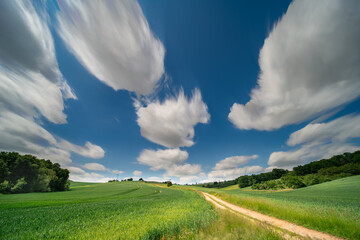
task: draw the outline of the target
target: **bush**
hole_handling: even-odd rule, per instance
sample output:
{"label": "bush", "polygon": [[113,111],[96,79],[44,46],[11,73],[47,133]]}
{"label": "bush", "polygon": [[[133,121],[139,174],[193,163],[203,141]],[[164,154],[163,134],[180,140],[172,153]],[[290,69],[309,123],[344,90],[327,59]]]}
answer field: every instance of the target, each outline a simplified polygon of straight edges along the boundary
{"label": "bush", "polygon": [[6,193],[10,192],[11,185],[10,184],[7,180],[5,180],[1,183],[0,184],[0,192],[2,193]]}
{"label": "bush", "polygon": [[24,178],[25,177],[21,178],[20,178],[15,185],[11,188],[11,192],[15,193],[19,193],[26,192],[26,187],[27,183]]}
{"label": "bush", "polygon": [[172,186],[172,182],[170,181],[167,182],[167,187],[171,187]]}

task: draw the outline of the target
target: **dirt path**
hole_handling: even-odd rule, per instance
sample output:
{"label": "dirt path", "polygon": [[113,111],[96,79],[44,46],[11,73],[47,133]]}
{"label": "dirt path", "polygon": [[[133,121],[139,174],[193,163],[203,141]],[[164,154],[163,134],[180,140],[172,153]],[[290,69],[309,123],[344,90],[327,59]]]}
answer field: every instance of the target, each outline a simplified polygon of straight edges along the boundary
{"label": "dirt path", "polygon": [[337,237],[324,233],[314,230],[299,226],[289,222],[272,217],[265,215],[255,211],[249,210],[227,202],[219,198],[204,192],[202,192],[206,200],[210,202],[217,207],[223,209],[227,208],[237,213],[239,213],[256,220],[267,223],[274,226],[288,231],[304,237],[312,239],[331,240],[342,240],[342,238]]}

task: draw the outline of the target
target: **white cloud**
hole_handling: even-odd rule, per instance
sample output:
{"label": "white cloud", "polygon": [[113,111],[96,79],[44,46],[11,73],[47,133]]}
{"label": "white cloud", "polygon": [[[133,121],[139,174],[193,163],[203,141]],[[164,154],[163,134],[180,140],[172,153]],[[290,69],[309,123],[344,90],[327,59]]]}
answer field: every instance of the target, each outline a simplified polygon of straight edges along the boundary
{"label": "white cloud", "polygon": [[163,182],[170,180],[168,179],[162,178],[154,176],[152,177],[150,177],[146,178],[146,181]]}
{"label": "white cloud", "polygon": [[180,164],[186,161],[188,157],[188,153],[179,149],[164,149],[166,150],[159,149],[155,151],[155,150],[150,149],[146,149],[141,152],[139,157],[137,159],[140,164],[146,165],[150,166],[152,170],[156,171],[162,169],[167,169],[176,164]]}
{"label": "white cloud", "polygon": [[106,182],[110,180],[112,179],[99,174],[95,173],[89,173],[80,168],[76,167],[70,167],[67,169],[71,172],[70,173],[69,179],[79,182]]}
{"label": "white cloud", "polygon": [[360,115],[348,115],[334,120],[327,123],[319,123],[309,124],[303,128],[291,134],[287,142],[288,146],[293,146],[307,142],[318,141],[324,142],[328,141],[337,142],[343,142],[351,138],[360,138]]}
{"label": "white cloud", "polygon": [[108,171],[108,170],[104,165],[97,163],[87,163],[83,165],[84,168],[88,170],[97,171]]}
{"label": "white cloud", "polygon": [[317,160],[330,157],[334,155],[341,154],[345,152],[353,152],[359,149],[360,147],[348,142],[352,139],[360,138],[360,129],[359,125],[360,119],[360,115],[352,114],[335,119],[326,123],[315,123],[309,124],[303,128],[291,134],[287,142],[289,146],[301,145],[296,149],[285,152],[281,151],[272,153],[269,158],[268,164],[272,167],[281,167],[290,169],[295,166],[306,163],[313,160]]}
{"label": "white cloud", "polygon": [[232,180],[240,176],[245,175],[263,172],[265,170],[260,166],[246,166],[239,168],[239,165],[243,165],[247,164],[250,160],[257,159],[259,155],[253,155],[251,156],[234,156],[226,158],[220,161],[212,168],[213,170],[207,174],[206,179],[203,178],[200,182],[210,182],[217,181]]}
{"label": "white cloud", "polygon": [[115,174],[122,174],[123,172],[124,171],[116,170],[112,170],[111,172]]}
{"label": "white cloud", "polygon": [[139,5],[136,1],[129,0],[119,1],[75,1],[68,0],[59,2],[60,10],[57,16],[59,25],[57,30],[68,48],[86,69],[104,83],[116,90],[123,89],[146,95],[152,93],[158,83],[164,72],[164,60],[165,50],[160,40],[156,38],[150,29],[147,21]]}
{"label": "white cloud", "polygon": [[105,154],[105,152],[100,146],[93,144],[89,142],[86,142],[84,147],[79,146],[62,139],[57,144],[57,146],[61,147],[63,149],[74,152],[85,157],[99,159],[99,158],[103,158]]}
{"label": "white cloud", "polygon": [[193,176],[200,173],[201,171],[201,165],[197,164],[191,164],[185,163],[187,164],[179,165],[174,165],[167,169],[166,174],[166,175],[171,176],[180,177],[178,178]]}
{"label": "white cloud", "polygon": [[226,158],[217,163],[213,169],[216,170],[226,170],[235,168],[241,165],[247,164],[251,159],[257,159],[258,157],[257,155],[254,155],[250,156],[234,156]]}
{"label": "white cloud", "polygon": [[288,124],[299,123],[318,116],[329,111],[341,105],[352,101],[360,95],[360,43],[360,14],[358,10],[360,6],[360,2],[356,0],[343,1],[339,0],[328,1],[324,0],[313,1],[309,0],[295,0],[289,7],[287,12],[275,26],[269,36],[265,41],[259,57],[260,73],[257,87],[252,90],[250,101],[244,105],[236,103],[231,107],[229,119],[235,126],[241,129],[248,129],[269,130],[276,129]]}
{"label": "white cloud", "polygon": [[246,167],[229,169],[221,170],[214,170],[209,173],[208,174],[208,180],[212,181],[216,181],[231,180],[243,175],[245,175],[263,172],[265,170],[260,166],[244,166]]}
{"label": "white cloud", "polygon": [[149,103],[146,107],[144,106],[137,108],[137,115],[138,117],[137,122],[141,129],[141,135],[147,139],[153,142],[170,148],[174,148],[184,146],[193,146],[194,128],[198,123],[207,123],[210,118],[206,104],[202,101],[201,92],[196,88],[191,99],[187,99],[184,94],[183,90],[181,90],[177,98],[170,98],[161,103],[157,101]]}
{"label": "white cloud", "polygon": [[[59,163],[64,167],[68,166],[71,162],[71,151],[72,151],[87,157],[94,157],[84,152],[78,151],[86,149],[86,148],[69,143],[67,143],[72,145],[72,149],[65,148],[58,142],[62,142],[66,140],[59,141],[49,132],[38,124],[30,117],[23,117],[15,113],[2,110],[0,113],[0,149],[7,151],[16,151],[23,154],[32,154],[42,158],[50,159],[51,161]],[[95,149],[100,148],[99,146],[93,145]]]}
{"label": "white cloud", "polygon": [[282,168],[291,169],[295,166],[301,165],[309,162],[313,160],[318,160],[331,157],[334,155],[342,154],[345,152],[353,152],[360,149],[360,147],[352,144],[346,143],[309,143],[311,144],[306,144],[302,146],[296,150],[292,150],[285,152],[284,151],[274,152],[270,155],[268,162],[269,165],[274,168]]}
{"label": "white cloud", "polygon": [[135,170],[134,172],[133,170],[133,175],[137,176],[141,176],[142,175],[142,171]]}
{"label": "white cloud", "polygon": [[[39,8],[37,12],[31,2],[19,0],[20,1],[0,1],[0,28],[2,35],[0,42],[0,61],[9,68],[25,69],[29,72],[38,73],[52,83],[60,87],[65,98],[76,98],[70,87],[68,86],[59,69],[56,57],[53,39],[46,20],[47,14]],[[47,87],[53,87],[50,82]],[[46,90],[41,92],[46,94]]]}
{"label": "white cloud", "polygon": [[26,118],[11,112],[2,110],[0,113],[0,150],[5,151],[15,151],[24,154],[32,154],[42,158],[50,159],[51,161],[59,163],[63,166],[66,166],[71,163],[70,154],[69,152],[56,147],[56,139],[47,131],[38,124],[34,122],[32,118]]}
{"label": "white cloud", "polygon": [[60,72],[56,58],[53,38],[47,23],[48,17],[41,5],[35,10],[31,1],[0,1],[0,30],[1,34],[0,43],[0,150],[7,151],[15,151],[25,154],[32,154],[59,163],[64,167],[71,165],[71,151],[87,157],[98,158],[105,153],[100,147],[88,142],[82,147],[70,143],[53,135],[40,125],[44,118],[53,123],[58,124],[66,123],[66,116],[64,112],[64,99],[72,98],[77,99]]}
{"label": "white cloud", "polygon": [[38,118],[42,115],[48,120],[57,124],[66,123],[66,116],[63,112],[64,108],[63,97],[60,87],[46,78],[40,73],[23,69],[10,69],[7,67],[0,65],[0,108],[1,112],[7,111],[14,112],[22,116],[26,115],[31,117]]}
{"label": "white cloud", "polygon": [[201,174],[201,166],[197,164],[184,163],[188,157],[188,152],[178,149],[169,149],[163,150],[159,149],[155,151],[156,150],[145,149],[141,153],[137,159],[140,164],[147,165],[151,167],[150,169],[154,171],[165,170],[164,178],[179,177],[181,182],[182,180],[181,178],[188,177],[195,175]]}

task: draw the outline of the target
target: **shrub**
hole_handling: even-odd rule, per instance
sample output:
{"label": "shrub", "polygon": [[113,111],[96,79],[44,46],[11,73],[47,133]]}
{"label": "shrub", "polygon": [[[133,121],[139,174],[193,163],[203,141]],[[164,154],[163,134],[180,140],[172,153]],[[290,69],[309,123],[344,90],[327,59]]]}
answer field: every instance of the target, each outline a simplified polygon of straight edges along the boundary
{"label": "shrub", "polygon": [[11,188],[11,192],[15,193],[19,193],[26,192],[26,187],[27,183],[24,178],[25,177],[21,178],[20,178],[15,185]]}
{"label": "shrub", "polygon": [[171,187],[172,186],[172,182],[170,181],[167,182],[167,187]]}
{"label": "shrub", "polygon": [[11,187],[10,183],[6,180],[5,180],[1,183],[0,184],[0,192],[2,193],[6,193],[10,192],[10,187]]}
{"label": "shrub", "polygon": [[286,187],[289,188],[295,188],[293,189],[305,187],[307,186],[303,183],[301,178],[297,176],[291,175],[286,175],[281,178],[281,180]]}

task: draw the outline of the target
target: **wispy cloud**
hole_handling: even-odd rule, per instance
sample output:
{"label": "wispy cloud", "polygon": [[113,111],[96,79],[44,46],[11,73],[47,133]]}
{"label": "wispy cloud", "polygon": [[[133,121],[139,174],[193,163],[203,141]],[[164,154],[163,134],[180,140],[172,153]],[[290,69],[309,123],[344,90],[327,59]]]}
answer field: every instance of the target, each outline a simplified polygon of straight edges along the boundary
{"label": "wispy cloud", "polygon": [[0,1],[0,31],[2,35],[0,42],[0,150],[15,151],[25,154],[31,154],[57,162],[65,166],[71,166],[71,156],[72,152],[88,157],[97,158],[104,156],[104,152],[102,148],[89,142],[86,143],[84,147],[73,144],[52,134],[43,127],[41,122],[45,120],[57,124],[63,124],[67,122],[64,110],[64,99],[76,99],[75,95],[60,72],[56,58],[54,43],[47,21],[47,14],[40,6],[36,10],[30,1]]}
{"label": "wispy cloud", "polygon": [[360,119],[360,115],[351,114],[325,123],[314,123],[306,125],[305,127],[291,134],[287,142],[289,146],[294,146],[301,145],[297,148],[289,151],[281,151],[272,153],[269,158],[268,164],[272,167],[281,167],[290,169],[295,166],[306,163],[313,160],[318,160],[324,158],[328,158],[334,155],[341,154],[345,152],[352,152],[358,150],[360,147],[348,141],[360,137],[360,129],[359,125]]}
{"label": "wispy cloud", "polygon": [[240,165],[244,165],[248,163],[250,161],[248,160],[257,159],[258,157],[257,155],[253,155],[251,156],[232,156],[224,159],[217,163],[213,169],[216,170],[225,170],[237,168]]}
{"label": "wispy cloud", "polygon": [[144,15],[137,1],[128,0],[120,1],[77,1],[65,0],[59,2],[60,10],[57,16],[58,22],[58,31],[61,37],[70,51],[87,70],[101,81],[116,90],[123,89],[145,95],[152,93],[156,87],[164,73],[164,62],[165,50],[160,40],[154,36]]}
{"label": "wispy cloud", "polygon": [[252,166],[246,166],[239,168],[238,167],[230,169],[218,170],[214,170],[208,173],[207,176],[208,177],[207,181],[215,181],[232,180],[240,176],[245,175],[259,173],[264,171],[264,168],[260,166],[254,165]]}
{"label": "wispy cloud", "polygon": [[142,171],[136,170],[134,172],[133,170],[133,175],[136,176],[141,176],[142,175]]}
{"label": "wispy cloud", "polygon": [[106,177],[103,175],[97,173],[91,172],[90,173],[83,170],[83,169],[76,167],[68,167],[70,174],[69,178],[74,181],[83,182],[106,182],[110,180],[112,179],[107,177]]}
{"label": "wispy cloud", "polygon": [[188,153],[186,151],[178,149],[166,149],[164,150],[160,149],[156,150],[146,149],[141,152],[141,153],[137,160],[141,164],[150,166],[152,171],[165,170],[163,177],[167,179],[168,178],[175,177],[179,178],[179,182],[185,182],[185,180],[190,178],[194,179],[198,179],[201,172],[201,165],[197,164],[193,164],[185,163],[188,157]]}
{"label": "wispy cloud", "polygon": [[344,1],[336,0],[332,1],[322,0],[315,1],[307,0],[295,0],[289,7],[286,13],[275,26],[264,43],[259,56],[260,73],[257,86],[251,91],[251,99],[246,105],[234,103],[228,116],[230,121],[239,129],[273,130],[289,124],[299,123],[316,117],[353,100],[360,96],[360,44],[360,29],[358,25],[360,21],[360,16],[359,12],[360,2],[355,0]]}

